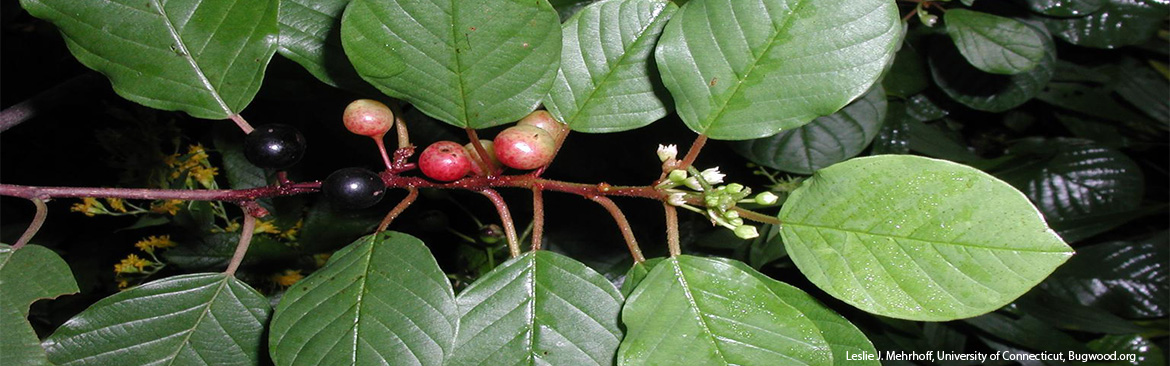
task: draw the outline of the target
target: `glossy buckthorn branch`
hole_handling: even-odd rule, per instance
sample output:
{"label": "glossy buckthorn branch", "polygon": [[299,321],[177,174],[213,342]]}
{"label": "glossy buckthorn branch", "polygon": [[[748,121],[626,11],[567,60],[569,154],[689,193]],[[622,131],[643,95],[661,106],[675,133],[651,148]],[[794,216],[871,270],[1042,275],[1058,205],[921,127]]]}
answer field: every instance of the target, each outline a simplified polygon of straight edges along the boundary
{"label": "glossy buckthorn branch", "polygon": [[46,219],[47,215],[47,207],[44,202],[44,201],[38,198],[33,198],[29,200],[36,206],[36,212],[32,221],[26,230],[13,246],[14,250],[19,249],[31,241],[32,237],[37,233]]}
{"label": "glossy buckthorn branch", "polygon": [[673,257],[681,256],[681,249],[678,216],[676,207],[670,203],[664,202],[663,204],[666,224],[668,252]]}
{"label": "glossy buckthorn branch", "polygon": [[408,194],[387,214],[378,227],[375,233],[379,233],[386,230],[390,224],[416,200],[419,195],[418,189],[414,187],[407,187]]}
{"label": "glossy buckthorn branch", "polygon": [[708,139],[707,135],[700,134],[695,139],[684,158],[678,163],[677,169],[685,169],[692,166]]}
{"label": "glossy buckthorn branch", "polygon": [[495,190],[489,189],[482,189],[479,192],[489,198],[497,210],[505,230],[505,235],[507,239],[509,251],[511,257],[518,257],[521,253],[515,228],[510,212],[504,200]]}
{"label": "glossy buckthorn branch", "polygon": [[7,196],[46,200],[53,198],[72,198],[95,197],[152,200],[215,201],[223,201],[237,203],[256,200],[262,198],[276,197],[318,192],[320,188],[320,182],[303,182],[246,189],[232,190],[217,189],[213,190],[161,189],[71,187],[47,187],[0,184],[0,195]]}
{"label": "glossy buckthorn branch", "polygon": [[592,195],[587,196],[587,198],[601,205],[611,214],[619,228],[620,231],[634,260],[638,263],[643,263],[645,259],[633,233],[631,226],[623,213],[612,200],[604,196]]}
{"label": "glossy buckthorn branch", "polygon": [[252,238],[257,218],[245,212],[244,219],[242,225],[240,236],[235,252],[224,273],[233,276],[242,262],[246,254]]}
{"label": "glossy buckthorn branch", "polygon": [[532,251],[540,250],[542,245],[544,220],[544,212],[543,191],[541,187],[537,186],[532,188],[533,196],[533,219],[531,229]]}

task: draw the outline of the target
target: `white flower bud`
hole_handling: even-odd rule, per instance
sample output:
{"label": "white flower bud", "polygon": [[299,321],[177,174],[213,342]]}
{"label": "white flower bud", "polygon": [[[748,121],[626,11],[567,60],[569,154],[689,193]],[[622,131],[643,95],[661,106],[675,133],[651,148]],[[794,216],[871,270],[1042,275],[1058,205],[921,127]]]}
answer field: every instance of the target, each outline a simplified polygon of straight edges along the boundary
{"label": "white flower bud", "polygon": [[657,150],[657,154],[660,159],[660,161],[665,162],[669,160],[677,158],[677,146],[673,144],[668,145],[659,145]]}

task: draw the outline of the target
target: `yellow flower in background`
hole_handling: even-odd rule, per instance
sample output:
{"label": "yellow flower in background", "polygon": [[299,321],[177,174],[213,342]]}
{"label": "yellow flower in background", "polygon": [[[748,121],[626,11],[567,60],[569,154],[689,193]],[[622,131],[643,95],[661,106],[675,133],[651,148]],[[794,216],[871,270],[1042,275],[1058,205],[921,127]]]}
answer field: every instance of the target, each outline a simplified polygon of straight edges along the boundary
{"label": "yellow flower in background", "polygon": [[83,198],[83,202],[75,204],[71,207],[71,212],[79,212],[83,213],[87,216],[92,217],[98,214],[107,212],[103,205],[95,198],[85,197],[87,198]]}
{"label": "yellow flower in background", "polygon": [[130,286],[128,280],[123,279],[118,281],[117,285],[119,289],[125,289]]}
{"label": "yellow flower in background", "polygon": [[282,274],[273,275],[272,280],[277,284],[284,287],[288,287],[294,284],[304,278],[300,270],[285,270]]}
{"label": "yellow flower in background", "polygon": [[136,243],[134,246],[143,251],[151,253],[156,249],[170,248],[178,245],[170,239],[169,235],[163,235],[161,236],[151,236]]}
{"label": "yellow flower in background", "polygon": [[127,212],[127,209],[125,208],[123,199],[117,198],[105,198],[106,202],[110,205],[110,207],[117,211],[122,212]]}
{"label": "yellow flower in background", "polygon": [[211,167],[197,166],[192,169],[190,175],[204,187],[209,189],[215,185],[215,181],[214,177],[218,174],[218,167]]}
{"label": "yellow flower in background", "polygon": [[330,253],[320,253],[322,254],[317,254],[313,256],[315,264],[318,268],[323,267],[327,263],[330,258],[332,254]]}
{"label": "yellow flower in background", "polygon": [[114,265],[114,269],[116,273],[141,273],[145,267],[153,264],[151,261],[141,258],[134,254],[130,254],[119,263]]}
{"label": "yellow flower in background", "polygon": [[235,232],[239,230],[241,226],[241,225],[238,221],[233,221],[228,224],[228,226],[224,228],[224,232]]}
{"label": "yellow flower in background", "polygon": [[274,221],[258,221],[254,229],[255,234],[256,233],[281,234],[281,230],[280,230],[275,226]]}
{"label": "yellow flower in background", "polygon": [[191,155],[190,160],[199,161],[205,161],[209,158],[204,147],[200,144],[188,145],[188,154]]}
{"label": "yellow flower in background", "polygon": [[292,227],[280,234],[281,237],[288,240],[296,240],[300,230],[303,226],[305,220],[301,219],[296,222],[297,223]]}
{"label": "yellow flower in background", "polygon": [[160,203],[156,203],[151,205],[151,211],[155,213],[167,213],[171,215],[176,215],[180,209],[180,206],[183,201],[181,200],[167,200]]}

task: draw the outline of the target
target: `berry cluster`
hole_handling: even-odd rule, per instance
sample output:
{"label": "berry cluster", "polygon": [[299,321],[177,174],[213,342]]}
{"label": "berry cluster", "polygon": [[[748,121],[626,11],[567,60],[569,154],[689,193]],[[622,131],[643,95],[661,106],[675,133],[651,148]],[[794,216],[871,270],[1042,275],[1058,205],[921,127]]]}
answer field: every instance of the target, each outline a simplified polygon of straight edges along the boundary
{"label": "berry cluster", "polygon": [[520,120],[517,124],[502,131],[492,141],[480,140],[480,144],[489,158],[481,159],[473,142],[462,146],[452,141],[439,141],[427,147],[419,157],[418,164],[420,169],[427,177],[440,181],[454,181],[471,174],[481,176],[492,175],[500,169],[500,165],[519,170],[532,170],[548,165],[552,160],[556,152],[556,144],[568,131],[568,127],[554,119],[547,111],[540,110],[532,113]]}

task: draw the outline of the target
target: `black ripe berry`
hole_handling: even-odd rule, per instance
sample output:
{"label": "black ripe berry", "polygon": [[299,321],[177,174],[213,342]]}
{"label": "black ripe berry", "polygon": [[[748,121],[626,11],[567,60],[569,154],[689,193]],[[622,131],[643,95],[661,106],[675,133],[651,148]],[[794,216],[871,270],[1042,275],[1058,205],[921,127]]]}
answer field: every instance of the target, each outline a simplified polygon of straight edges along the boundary
{"label": "black ripe berry", "polygon": [[338,170],[328,176],[322,184],[321,188],[327,199],[335,206],[345,209],[361,209],[370,207],[378,203],[384,195],[385,184],[379,175],[367,169],[353,167]]}
{"label": "black ripe berry", "polygon": [[269,124],[257,128],[245,137],[244,152],[247,160],[258,167],[282,170],[295,164],[303,157],[306,147],[306,141],[302,134],[294,127],[281,124]]}

